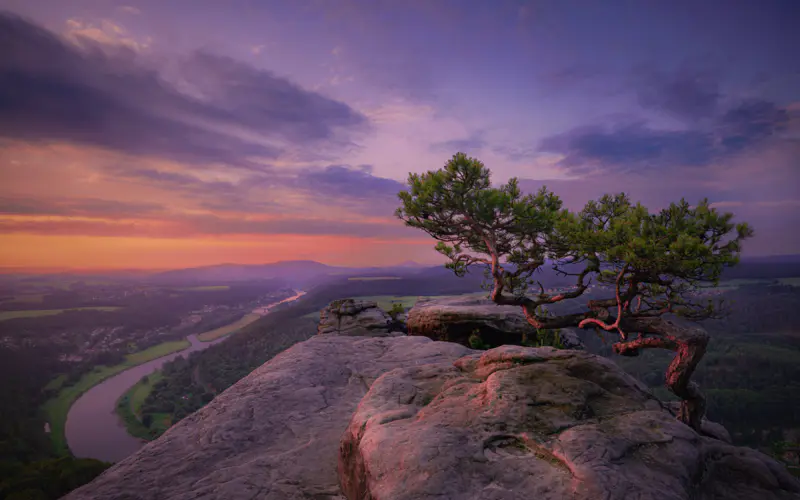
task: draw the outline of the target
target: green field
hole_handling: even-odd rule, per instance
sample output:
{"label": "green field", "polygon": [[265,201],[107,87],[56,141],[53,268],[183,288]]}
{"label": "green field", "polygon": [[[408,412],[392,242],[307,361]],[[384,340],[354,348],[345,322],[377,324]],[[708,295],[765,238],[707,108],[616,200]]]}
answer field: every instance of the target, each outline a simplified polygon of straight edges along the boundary
{"label": "green field", "polygon": [[171,417],[167,414],[152,414],[153,421],[148,429],[141,421],[141,412],[144,401],[152,390],[155,384],[163,378],[162,372],[157,371],[148,376],[147,382],[141,380],[124,394],[117,402],[116,411],[125,424],[126,430],[130,435],[146,440],[150,440],[164,432],[171,424]]}
{"label": "green field", "polygon": [[199,334],[197,337],[200,341],[209,342],[230,334],[235,332],[247,325],[262,317],[260,315],[253,313],[246,315],[239,320],[235,322],[225,326]]}
{"label": "green field", "polygon": [[382,277],[377,276],[373,277],[372,276],[368,277],[349,277],[348,280],[353,281],[368,281],[391,280],[399,280],[404,278],[398,277],[394,277],[390,276]]}
{"label": "green field", "polygon": [[16,303],[42,303],[44,296],[44,294],[23,294],[21,295],[15,296],[11,302]]}
{"label": "green field", "polygon": [[114,311],[122,308],[119,307],[109,306],[101,306],[99,307],[87,307],[64,309],[36,310],[4,311],[0,313],[0,321],[19,318],[26,318],[56,315],[60,314],[66,311],[81,311],[85,310],[104,311]]}
{"label": "green field", "polygon": [[217,286],[201,286],[189,287],[179,288],[179,290],[186,291],[220,291],[229,290],[230,287],[227,285],[221,285]]}
{"label": "green field", "polygon": [[147,382],[141,380],[133,387],[127,393],[130,399],[130,407],[134,414],[138,416],[141,415],[141,409],[146,398],[152,390],[153,386],[158,382],[163,379],[163,375],[161,371],[156,371],[147,377]]}
{"label": "green field", "polygon": [[[93,371],[86,374],[74,384],[62,389],[56,397],[46,402],[42,408],[51,426],[51,437],[54,449],[59,455],[68,455],[69,451],[66,441],[64,428],[69,409],[79,396],[104,380],[127,369],[166,355],[188,348],[191,344],[186,339],[159,344],[139,352],[127,355],[125,362],[111,367],[105,366],[96,367]],[[56,384],[55,379],[47,385]]]}

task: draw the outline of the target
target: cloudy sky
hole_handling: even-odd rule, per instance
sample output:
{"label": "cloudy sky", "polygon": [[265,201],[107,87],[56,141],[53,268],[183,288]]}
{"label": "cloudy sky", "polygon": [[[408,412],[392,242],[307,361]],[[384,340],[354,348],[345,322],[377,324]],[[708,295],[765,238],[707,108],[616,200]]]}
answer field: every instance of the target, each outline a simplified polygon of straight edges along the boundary
{"label": "cloudy sky", "polygon": [[745,247],[746,256],[800,253],[800,16],[800,2],[793,0],[362,0],[0,0],[0,266],[174,268],[229,262],[254,263],[307,258],[335,265],[387,265],[404,261],[439,262],[431,240],[392,217],[407,174],[440,168],[457,150],[484,160],[497,184],[517,176],[527,191],[547,184],[574,210],[603,193],[624,191],[655,211],[682,197],[694,202],[704,197],[753,225],[757,234]]}

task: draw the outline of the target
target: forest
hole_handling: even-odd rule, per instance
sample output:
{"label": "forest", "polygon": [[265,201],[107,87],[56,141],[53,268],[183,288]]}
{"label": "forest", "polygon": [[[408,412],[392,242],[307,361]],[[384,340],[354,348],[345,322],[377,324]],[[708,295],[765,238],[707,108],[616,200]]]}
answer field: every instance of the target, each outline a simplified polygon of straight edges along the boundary
{"label": "forest", "polygon": [[[116,298],[100,302],[120,308],[112,311],[70,310],[54,315],[7,319],[0,321],[0,378],[3,382],[0,386],[0,498],[7,498],[12,491],[24,498],[56,498],[102,471],[109,464],[58,456],[53,450],[50,438],[44,431],[43,403],[57,395],[59,389],[70,385],[98,366],[112,366],[122,362],[128,353],[141,351],[155,344],[177,339],[235,321],[249,311],[246,307],[260,297],[281,292],[284,282],[277,280],[265,280],[260,282],[235,284],[199,290],[167,286],[142,289],[137,285],[124,283],[41,293],[38,302],[16,302],[12,293],[1,304],[6,310],[71,308],[98,304],[90,299],[104,293]],[[182,321],[188,314],[209,305],[225,307],[198,316],[199,321],[186,324]],[[118,344],[99,344],[104,338],[123,339]],[[80,357],[66,362],[63,355],[78,355]],[[99,339],[92,332],[105,329]]]}
{"label": "forest", "polygon": [[356,296],[389,295],[437,295],[467,293],[479,291],[482,276],[476,275],[462,280],[449,273],[442,273],[442,279],[434,279],[430,277],[406,278],[398,280],[349,280],[345,277],[332,279],[310,291],[295,303],[288,305],[253,323],[227,341],[203,351],[194,353],[187,359],[177,359],[165,365],[163,370],[164,378],[156,384],[143,405],[142,416],[167,413],[174,423],[206,404],[209,397],[223,391],[283,350],[316,334],[316,321],[304,316],[316,313],[335,299]]}

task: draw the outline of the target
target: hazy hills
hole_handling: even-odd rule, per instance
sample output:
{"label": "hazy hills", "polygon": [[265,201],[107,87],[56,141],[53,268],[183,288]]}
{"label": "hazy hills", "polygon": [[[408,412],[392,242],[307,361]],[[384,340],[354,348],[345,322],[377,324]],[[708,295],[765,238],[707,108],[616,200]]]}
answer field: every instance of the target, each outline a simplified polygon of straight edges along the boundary
{"label": "hazy hills", "polygon": [[[333,266],[310,260],[298,260],[261,264],[234,264],[230,263],[164,271],[140,271],[134,270],[51,272],[47,273],[5,269],[0,269],[0,282],[11,283],[34,282],[49,278],[57,278],[74,280],[108,278],[118,282],[139,282],[144,284],[185,286],[243,282],[276,279],[284,280],[288,286],[304,288],[347,277],[375,277],[422,278],[449,277],[454,278],[453,273],[442,265],[432,266],[409,261],[394,266],[382,267],[355,267]],[[743,258],[737,267],[726,269],[722,279],[771,279],[800,276],[800,255],[784,255],[779,256]],[[559,276],[546,264],[536,276],[547,286],[562,286],[574,283],[574,278]],[[484,274],[480,268],[472,269],[468,279],[480,280]]]}
{"label": "hazy hills", "polygon": [[[327,277],[414,276],[452,276],[452,272],[442,265],[428,266],[410,261],[396,266],[386,267],[369,267],[357,268],[326,265],[315,261],[304,260],[302,261],[285,261],[260,265],[225,264],[169,271],[150,276],[147,280],[163,283],[203,283],[258,280],[265,279],[283,279],[294,286],[307,286]],[[790,276],[800,276],[800,255],[745,258],[734,268],[727,269],[723,275],[723,279],[770,278],[778,278]],[[559,286],[573,283],[575,278],[558,276],[549,266],[544,266],[539,273],[539,279],[551,286]],[[482,276],[480,269],[475,269],[472,274]]]}
{"label": "hazy hills", "polygon": [[400,277],[421,272],[428,267],[409,261],[397,266],[387,267],[369,267],[359,268],[332,266],[309,260],[300,260],[296,261],[283,261],[274,263],[257,265],[225,264],[175,270],[163,272],[150,276],[146,280],[151,283],[166,284],[193,284],[246,281],[270,279],[284,279],[289,285],[300,287],[309,285],[324,277],[343,276],[396,276]]}

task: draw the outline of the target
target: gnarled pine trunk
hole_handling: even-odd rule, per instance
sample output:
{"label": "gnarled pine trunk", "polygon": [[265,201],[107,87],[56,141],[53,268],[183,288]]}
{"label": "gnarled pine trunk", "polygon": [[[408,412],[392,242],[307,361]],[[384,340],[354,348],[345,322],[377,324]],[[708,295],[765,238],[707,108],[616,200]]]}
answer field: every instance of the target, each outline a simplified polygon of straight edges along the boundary
{"label": "gnarled pine trunk", "polygon": [[[708,333],[702,327],[681,325],[664,318],[622,318],[622,330],[628,332],[640,332],[643,336],[639,338],[614,344],[613,348],[616,353],[626,356],[637,356],[641,348],[663,348],[677,352],[666,371],[665,384],[670,391],[682,399],[680,412],[677,418],[700,433],[701,425],[706,409],[706,401],[697,384],[690,380],[693,373],[705,353],[709,339]],[[646,338],[644,335],[654,335]]]}
{"label": "gnarled pine trunk", "polygon": [[[637,356],[642,348],[661,348],[675,351],[676,355],[667,369],[665,383],[668,389],[682,400],[678,418],[699,433],[706,408],[706,401],[697,384],[690,380],[698,364],[704,355],[709,341],[709,335],[704,329],[696,325],[683,325],[659,316],[647,317],[632,317],[623,317],[618,325],[620,330],[628,334],[640,333],[638,338],[613,344],[614,352],[624,356]],[[583,320],[600,317],[606,324],[613,325],[617,319],[609,314],[606,308],[598,308],[594,311],[550,318],[541,318],[536,315],[534,307],[523,302],[522,309],[528,322],[534,327],[546,329],[578,326]],[[498,304],[517,305],[515,301],[503,300],[502,295],[495,293],[491,298]]]}

